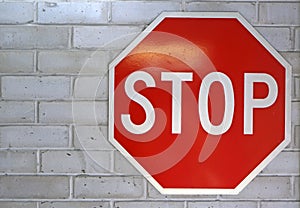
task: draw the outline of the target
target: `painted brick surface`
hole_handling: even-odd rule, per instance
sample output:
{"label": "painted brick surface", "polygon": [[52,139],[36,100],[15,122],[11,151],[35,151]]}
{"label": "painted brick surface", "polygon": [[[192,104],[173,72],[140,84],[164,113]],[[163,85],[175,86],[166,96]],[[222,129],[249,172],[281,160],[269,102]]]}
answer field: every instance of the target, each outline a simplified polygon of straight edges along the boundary
{"label": "painted brick surface", "polygon": [[114,150],[114,147],[108,142],[107,127],[103,126],[75,126],[73,136],[74,134],[74,146],[76,149],[95,150]]}
{"label": "painted brick surface", "polygon": [[188,208],[207,208],[211,207],[216,208],[257,208],[257,203],[255,202],[247,202],[231,201],[228,201],[224,202],[189,202],[188,204]]}
{"label": "painted brick surface", "polygon": [[34,151],[0,151],[0,172],[5,173],[31,173],[36,172],[36,152]]}
{"label": "painted brick surface", "polygon": [[292,70],[294,74],[300,74],[300,52],[285,52],[281,54],[283,55],[283,57],[287,60],[292,67]]}
{"label": "painted brick surface", "polygon": [[113,26],[97,26],[99,27],[88,26],[74,27],[74,48],[94,48],[123,49],[127,45],[144,29],[140,26],[117,26],[111,25]]}
{"label": "painted brick surface", "polygon": [[115,1],[113,2],[112,3],[112,23],[123,24],[147,24],[151,21],[162,12],[165,11],[180,11],[181,7],[180,2],[164,1],[151,1],[147,2],[143,1]]}
{"label": "painted brick surface", "polygon": [[143,195],[144,185],[144,181],[141,177],[137,177],[132,177],[79,177],[75,178],[75,182],[74,186],[75,190],[74,193],[76,198],[139,198]]}
{"label": "painted brick surface", "polygon": [[292,191],[292,187],[293,185],[290,177],[283,177],[281,176],[277,177],[271,176],[273,177],[257,177],[243,190],[242,190],[240,194],[235,196],[223,195],[222,198],[231,199],[294,199],[300,196],[295,196]]}
{"label": "painted brick surface", "polygon": [[128,160],[117,151],[115,151],[114,154],[114,170],[116,173],[128,175],[141,175],[128,161]]}
{"label": "painted brick surface", "polygon": [[281,153],[262,171],[262,173],[269,174],[274,174],[274,175],[278,174],[278,175],[282,174],[291,175],[296,174],[294,175],[299,175],[300,171],[299,163],[297,160],[300,156],[299,152],[283,152]]}
{"label": "painted brick surface", "polygon": [[299,27],[295,29],[295,47],[294,45],[295,49],[295,50],[299,51],[300,49],[300,28]]}
{"label": "painted brick surface", "polygon": [[15,73],[19,72],[28,73],[33,72],[34,68],[34,52],[32,51],[0,51],[0,64],[1,62],[0,69],[0,73]]}
{"label": "painted brick surface", "polygon": [[294,138],[294,144],[297,149],[300,149],[300,125],[295,125],[293,131],[294,129],[293,133],[295,134],[293,134]]}
{"label": "painted brick surface", "polygon": [[80,102],[44,102],[40,103],[39,109],[40,117],[40,123],[63,123],[67,124],[74,123],[94,125],[101,124],[107,124],[107,102],[91,102],[84,101]]}
{"label": "painted brick surface", "polygon": [[74,88],[74,98],[77,99],[99,100],[107,100],[108,98],[108,77],[106,76],[94,76],[92,77],[80,77],[76,78]]}
{"label": "painted brick surface", "polygon": [[300,183],[300,177],[298,176],[293,178],[292,179],[294,183],[293,186],[293,192],[296,197],[296,198],[299,202],[300,191],[300,187],[299,185]]}
{"label": "painted brick surface", "polygon": [[38,71],[43,73],[56,74],[61,74],[59,73],[68,74],[92,74],[101,75],[106,73],[108,65],[111,59],[109,51],[86,51],[84,50],[76,51],[40,51],[38,54]]}
{"label": "painted brick surface", "polygon": [[108,2],[53,2],[55,3],[47,2],[38,2],[38,23],[53,24],[100,24],[108,22]]}
{"label": "painted brick surface", "polygon": [[55,176],[0,176],[0,198],[5,199],[10,199],[17,198],[15,199],[33,198],[48,199],[55,198],[60,199],[67,198],[68,196],[69,185],[69,181],[67,177]]}
{"label": "painted brick surface", "polygon": [[32,208],[36,207],[36,203],[34,202],[0,202],[0,207],[7,208],[5,207],[21,208]]}
{"label": "painted brick surface", "polygon": [[276,50],[281,51],[290,51],[292,48],[292,42],[290,36],[291,35],[290,30],[288,27],[274,27],[276,28],[268,27],[257,27],[256,29],[258,30],[269,43],[274,46]]}
{"label": "painted brick surface", "polygon": [[17,77],[13,76],[6,76],[2,78],[1,82],[2,86],[2,97],[8,99],[49,99],[53,100],[57,99],[61,99],[70,97],[70,78],[66,77],[52,76],[54,77],[42,77],[28,76],[24,77],[20,76]]}
{"label": "painted brick surface", "polygon": [[0,23],[3,24],[18,24],[23,23],[21,24],[33,22],[34,18],[34,4],[31,2],[0,2]]}
{"label": "painted brick surface", "polygon": [[39,205],[40,208],[64,208],[68,207],[77,208],[110,208],[110,206],[109,202],[103,202],[99,201],[101,202],[41,202]]}
{"label": "painted brick surface", "polygon": [[178,199],[184,200],[188,199],[192,199],[190,201],[196,200],[207,201],[213,202],[219,196],[215,195],[164,195],[160,194],[156,188],[150,184],[148,184],[147,191],[147,198],[149,198],[151,200],[160,199],[162,200],[167,199],[171,200]]}
{"label": "painted brick surface", "polygon": [[[111,159],[110,155],[111,155],[109,151],[41,151],[41,172],[48,173],[102,173],[109,172],[111,168]],[[93,160],[92,158],[97,158],[97,160]]]}
{"label": "painted brick surface", "polygon": [[294,90],[294,95],[293,93],[294,99],[300,99],[300,76],[298,77],[299,76],[295,77],[294,76],[294,81],[293,85],[294,84],[293,88]]}
{"label": "painted brick surface", "polygon": [[199,11],[208,12],[206,11],[213,12],[225,12],[223,11],[230,12],[234,12],[238,11],[241,14],[249,21],[253,23],[256,22],[256,13],[255,2],[241,2],[243,3],[237,2],[215,2],[211,1],[213,2],[191,2],[186,4],[186,11]]}
{"label": "painted brick surface", "polygon": [[55,26],[0,26],[0,48],[7,49],[25,49],[48,48],[64,48],[68,47],[69,43],[70,32],[70,28],[63,26],[59,27]]}
{"label": "painted brick surface", "polygon": [[[169,1],[163,0],[147,1],[143,0],[133,1],[90,1],[86,0],[66,1],[57,0],[49,1],[21,1],[1,0],[0,5],[0,166],[0,208],[64,208],[68,207],[81,208],[129,208],[142,207],[206,208],[210,207],[223,208],[276,208],[280,207],[295,208],[300,206],[299,180],[300,128],[300,45],[300,0],[211,0],[201,1],[179,0]],[[290,145],[273,161],[237,196],[225,195],[162,195],[150,184],[129,163],[108,141],[107,127],[108,115],[108,83],[107,76],[109,63],[159,14],[164,11],[213,11],[222,12],[226,11],[239,12],[255,27],[270,44],[274,46],[291,65],[293,74],[292,91],[292,140]]]}
{"label": "painted brick surface", "polygon": [[0,123],[30,123],[34,121],[34,104],[31,102],[24,102],[6,101],[1,101],[0,104]]}
{"label": "painted brick surface", "polygon": [[299,208],[300,206],[300,202],[262,202],[261,204],[261,208],[279,208],[283,207],[290,208]]}
{"label": "painted brick surface", "polygon": [[166,208],[170,207],[175,208],[184,208],[184,203],[182,202],[172,202],[154,201],[143,201],[141,202],[116,202],[114,207],[117,208],[141,208],[139,207],[155,208],[159,207],[162,208]]}
{"label": "painted brick surface", "polygon": [[282,3],[277,2],[275,3],[261,3],[260,6],[259,10],[260,16],[260,23],[267,24],[276,24],[295,25],[299,25],[300,23],[300,3],[296,3],[292,2],[292,3],[288,2]]}
{"label": "painted brick surface", "polygon": [[300,125],[300,102],[292,102],[292,109],[294,109],[294,112],[292,114],[292,123],[296,125]]}
{"label": "painted brick surface", "polygon": [[0,129],[0,148],[54,148],[67,147],[69,142],[69,128],[66,126],[2,126]]}

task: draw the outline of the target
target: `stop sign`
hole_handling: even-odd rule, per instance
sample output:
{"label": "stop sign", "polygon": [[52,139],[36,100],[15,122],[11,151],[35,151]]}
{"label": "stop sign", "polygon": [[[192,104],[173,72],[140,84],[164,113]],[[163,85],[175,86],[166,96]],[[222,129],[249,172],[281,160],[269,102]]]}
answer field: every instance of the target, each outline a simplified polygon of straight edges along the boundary
{"label": "stop sign", "polygon": [[110,65],[109,78],[109,140],[162,194],[237,194],[289,143],[291,121],[290,117],[291,101],[290,95],[291,69],[289,65],[269,43],[238,13],[163,13],[148,26]]}

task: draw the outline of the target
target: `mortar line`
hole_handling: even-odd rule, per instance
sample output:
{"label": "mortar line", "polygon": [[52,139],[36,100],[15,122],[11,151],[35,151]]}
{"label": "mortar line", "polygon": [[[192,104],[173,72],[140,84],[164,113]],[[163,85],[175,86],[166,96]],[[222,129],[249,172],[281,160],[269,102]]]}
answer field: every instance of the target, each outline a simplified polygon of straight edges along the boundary
{"label": "mortar line", "polygon": [[35,124],[39,123],[39,101],[34,101],[34,123],[37,123]]}
{"label": "mortar line", "polygon": [[37,159],[36,157],[37,161],[37,165],[36,170],[37,168],[37,174],[41,173],[41,154],[40,156],[41,152],[38,148],[36,155]]}
{"label": "mortar line", "polygon": [[74,197],[74,176],[70,176],[69,181],[69,190],[70,188],[69,193],[69,199],[73,199]]}
{"label": "mortar line", "polygon": [[115,150],[113,150],[110,152],[111,156],[110,168],[110,172],[115,173],[115,153],[116,155]]}
{"label": "mortar line", "polygon": [[34,68],[33,69],[33,73],[37,73],[38,72],[37,67],[38,69],[38,52],[36,49],[34,52],[34,58],[33,56],[34,60],[33,59],[34,63],[33,66]]}
{"label": "mortar line", "polygon": [[115,202],[112,198],[109,203],[110,204],[110,208],[114,208],[114,206]]}
{"label": "mortar line", "polygon": [[188,208],[188,203],[186,199],[184,202],[184,208]]}
{"label": "mortar line", "polygon": [[69,136],[68,147],[70,148],[74,148],[74,136],[73,132],[74,128],[73,129],[73,125],[72,123],[69,127]]}
{"label": "mortar line", "polygon": [[256,12],[255,17],[256,19],[256,23],[259,24],[259,11],[260,13],[259,9],[260,11],[259,6],[259,0],[256,0],[255,7]]}
{"label": "mortar line", "polygon": [[108,5],[107,16],[107,22],[110,23],[111,23],[112,19],[112,3],[113,2],[109,1],[107,7]]}

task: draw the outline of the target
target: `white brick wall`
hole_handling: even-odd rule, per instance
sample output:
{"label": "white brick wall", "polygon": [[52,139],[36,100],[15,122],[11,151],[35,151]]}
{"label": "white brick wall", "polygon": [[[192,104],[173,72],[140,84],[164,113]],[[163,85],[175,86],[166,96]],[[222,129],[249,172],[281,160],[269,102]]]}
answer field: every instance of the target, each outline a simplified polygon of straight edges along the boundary
{"label": "white brick wall", "polygon": [[96,26],[98,27],[90,26],[78,26],[74,27],[74,48],[92,48],[123,49],[127,45],[142,31],[143,27],[139,26],[117,26],[113,25],[111,26]]}
{"label": "white brick wall", "polygon": [[21,49],[54,48],[66,48],[69,46],[70,38],[70,34],[71,28],[64,26],[38,26],[34,25],[24,26],[22,25],[12,26],[2,26],[0,32],[0,48],[5,49]]}
{"label": "white brick wall", "polygon": [[0,194],[1,198],[8,199],[12,198],[21,199],[32,198],[45,199],[49,199],[53,198],[60,199],[68,198],[69,194],[69,179],[64,176],[0,176],[0,181],[1,185],[0,190]]}
{"label": "white brick wall", "polygon": [[0,126],[0,148],[53,148],[68,147],[69,141],[69,128],[66,126]]}
{"label": "white brick wall", "polygon": [[126,176],[116,177],[112,176],[106,177],[107,176],[99,177],[84,176],[80,177],[76,177],[74,183],[74,194],[75,198],[83,198],[87,199],[88,198],[92,199],[111,198],[141,198],[144,194],[144,180],[141,175],[140,177],[132,176]]}
{"label": "white brick wall", "polygon": [[[134,208],[138,207],[153,208],[205,208],[209,207],[224,208],[295,208],[300,206],[299,181],[300,125],[300,0],[207,0],[201,1],[179,0],[170,1],[164,0],[115,1],[85,0],[63,1],[59,0],[47,1],[21,1],[1,0],[0,5],[0,173],[0,208],[25,208]],[[163,196],[151,185],[128,162],[107,140],[107,127],[108,111],[107,107],[108,89],[107,71],[109,62],[129,43],[162,11],[238,11],[279,51],[293,67],[292,112],[292,143],[269,165],[237,196],[215,195],[187,196]]]}
{"label": "white brick wall", "polygon": [[4,101],[0,101],[0,123],[30,123],[34,122],[35,118],[35,107],[33,102],[28,102]]}
{"label": "white brick wall", "polygon": [[38,71],[42,73],[49,74],[78,74],[79,72],[86,75],[89,74],[98,75],[103,75],[103,73],[106,73],[108,65],[111,59],[110,51],[86,51],[82,50],[76,51],[72,50],[72,51],[66,50],[68,51],[55,51],[38,51]]}
{"label": "white brick wall", "polygon": [[5,99],[16,99],[14,100],[23,99],[53,99],[62,99],[70,97],[70,77],[63,77],[57,76],[53,77],[47,76],[43,77],[27,76],[18,77],[14,76],[3,76],[1,84],[2,84],[2,97]]}
{"label": "white brick wall", "polygon": [[256,3],[254,2],[223,2],[219,1],[221,2],[209,2],[211,3],[205,2],[188,2],[186,5],[186,11],[229,11],[227,12],[239,11],[246,19],[252,23],[253,23],[257,22],[256,17]]}
{"label": "white brick wall", "polygon": [[60,4],[44,2],[39,2],[37,10],[38,14],[37,22],[44,24],[100,24],[108,22],[108,2],[69,2],[71,3],[62,2],[58,3]]}
{"label": "white brick wall", "polygon": [[19,72],[28,73],[33,72],[34,68],[34,52],[32,51],[0,51],[0,61],[1,65],[0,70],[1,73],[15,73]]}
{"label": "white brick wall", "polygon": [[3,24],[21,24],[33,22],[34,18],[34,4],[31,2],[5,2],[0,4],[0,23]]}

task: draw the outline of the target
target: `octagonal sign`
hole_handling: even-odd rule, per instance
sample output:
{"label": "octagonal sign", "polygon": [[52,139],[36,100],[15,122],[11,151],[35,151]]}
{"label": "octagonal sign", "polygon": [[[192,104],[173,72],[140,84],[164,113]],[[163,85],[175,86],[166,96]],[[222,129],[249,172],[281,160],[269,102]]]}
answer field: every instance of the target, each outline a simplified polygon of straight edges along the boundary
{"label": "octagonal sign", "polygon": [[290,117],[291,101],[290,95],[291,69],[289,65],[269,43],[238,13],[163,13],[148,26],[110,65],[109,78],[109,140],[144,176],[147,180],[163,194],[237,194],[289,143],[291,121]]}

